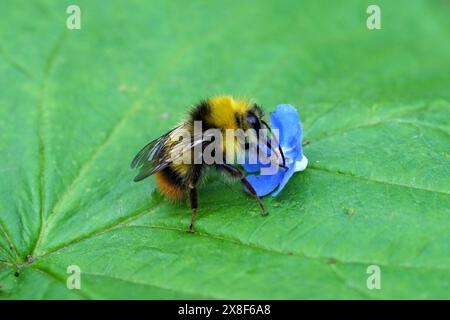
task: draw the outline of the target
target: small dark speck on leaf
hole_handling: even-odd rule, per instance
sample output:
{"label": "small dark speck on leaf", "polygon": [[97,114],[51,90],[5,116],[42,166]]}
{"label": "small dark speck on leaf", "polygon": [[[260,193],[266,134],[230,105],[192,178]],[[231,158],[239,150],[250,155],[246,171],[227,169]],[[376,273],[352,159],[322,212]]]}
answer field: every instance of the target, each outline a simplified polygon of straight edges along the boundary
{"label": "small dark speck on leaf", "polygon": [[354,216],[352,215],[356,214],[357,210],[354,208],[346,208],[345,211],[346,214],[350,216]]}
{"label": "small dark speck on leaf", "polygon": [[19,277],[20,275],[20,274],[17,270],[14,274],[15,277]]}
{"label": "small dark speck on leaf", "polygon": [[302,146],[305,146],[311,143],[310,140],[303,140],[302,142]]}
{"label": "small dark speck on leaf", "polygon": [[328,261],[328,263],[333,264],[337,263],[338,261],[334,258],[329,258]]}

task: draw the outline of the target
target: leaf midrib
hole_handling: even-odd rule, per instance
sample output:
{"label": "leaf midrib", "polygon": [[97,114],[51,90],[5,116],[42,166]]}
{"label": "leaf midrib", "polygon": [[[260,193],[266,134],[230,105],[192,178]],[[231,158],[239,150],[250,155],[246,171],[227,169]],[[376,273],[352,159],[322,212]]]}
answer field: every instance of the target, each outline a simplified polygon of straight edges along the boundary
{"label": "leaf midrib", "polygon": [[331,170],[325,167],[321,167],[314,164],[311,164],[308,168],[308,170],[316,170],[324,172],[335,175],[348,177],[354,179],[377,183],[379,184],[393,186],[403,188],[420,191],[427,192],[442,194],[450,197],[450,192],[447,192],[439,190],[421,187],[404,184],[383,180],[374,179],[370,177],[361,176],[350,172],[342,171],[341,170],[337,171]]}
{"label": "leaf midrib", "polygon": [[40,89],[38,105],[38,117],[37,121],[38,131],[38,153],[39,187],[39,215],[40,223],[38,236],[31,252],[31,256],[34,256],[43,234],[45,230],[44,204],[45,200],[45,132],[44,128],[45,118],[45,111],[44,105],[47,98],[48,85],[56,60],[67,37],[68,31],[65,29],[56,41],[50,53],[45,65],[43,80]]}

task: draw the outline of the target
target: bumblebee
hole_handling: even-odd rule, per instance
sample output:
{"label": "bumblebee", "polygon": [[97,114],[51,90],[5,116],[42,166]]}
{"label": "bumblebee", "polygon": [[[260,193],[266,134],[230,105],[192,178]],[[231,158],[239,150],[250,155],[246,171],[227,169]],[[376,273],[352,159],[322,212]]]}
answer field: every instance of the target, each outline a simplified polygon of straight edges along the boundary
{"label": "bumblebee", "polygon": [[[198,196],[197,187],[208,166],[220,171],[231,178],[240,181],[244,189],[254,197],[261,210],[261,215],[266,216],[268,213],[258,195],[241,170],[234,166],[225,155],[227,148],[231,148],[216,140],[205,137],[208,130],[215,129],[221,132],[230,129],[235,130],[240,129],[244,130],[252,129],[258,132],[264,127],[270,131],[270,127],[263,119],[264,114],[261,107],[247,99],[235,99],[230,96],[218,96],[203,100],[193,107],[186,120],[165,134],[149,143],[140,150],[131,163],[132,168],[140,167],[138,175],[134,179],[135,183],[155,174],[157,187],[161,193],[169,198],[179,200],[188,195],[192,212],[189,231],[192,232],[198,208]],[[212,146],[215,148],[213,154],[223,160],[215,163],[207,163],[203,161],[198,161],[198,152],[193,151],[197,149],[201,153]],[[248,148],[248,144],[243,145],[234,139],[231,147],[235,153],[245,152]],[[278,166],[285,168],[285,159],[280,146],[276,151]],[[194,129],[197,123],[201,124],[200,134]],[[190,161],[178,161],[187,154]],[[190,134],[190,139],[181,139],[186,133]],[[271,150],[270,140],[266,140],[266,146]]]}

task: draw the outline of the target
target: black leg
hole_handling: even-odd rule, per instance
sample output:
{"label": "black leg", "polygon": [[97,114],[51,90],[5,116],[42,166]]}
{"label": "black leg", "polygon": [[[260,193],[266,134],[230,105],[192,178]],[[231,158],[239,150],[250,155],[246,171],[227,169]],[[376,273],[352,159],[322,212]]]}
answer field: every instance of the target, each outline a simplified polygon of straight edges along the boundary
{"label": "black leg", "polygon": [[194,186],[193,188],[190,188],[189,198],[190,200],[190,204],[192,211],[191,222],[189,228],[189,232],[193,232],[193,226],[195,221],[196,213],[197,215],[198,203],[198,197],[197,190]]}
{"label": "black leg", "polygon": [[190,173],[188,186],[189,190],[189,195],[190,205],[192,210],[191,221],[189,228],[189,232],[193,232],[193,228],[195,221],[196,216],[198,207],[198,193],[196,187],[201,177],[202,173],[202,165],[194,165],[193,169]]}
{"label": "black leg", "polygon": [[268,214],[262,202],[254,189],[245,177],[243,173],[238,169],[230,165],[226,164],[219,164],[221,165],[217,165],[219,169],[223,170],[226,173],[231,177],[237,179],[239,179],[244,189],[248,191],[253,196],[260,207],[261,209],[261,215],[263,215],[264,216]]}
{"label": "black leg", "polygon": [[261,209],[261,215],[264,216],[268,215],[268,213],[263,204],[252,185],[251,185],[245,177],[244,177],[241,179],[241,183],[246,190],[248,190],[249,194],[250,192],[256,200]]}

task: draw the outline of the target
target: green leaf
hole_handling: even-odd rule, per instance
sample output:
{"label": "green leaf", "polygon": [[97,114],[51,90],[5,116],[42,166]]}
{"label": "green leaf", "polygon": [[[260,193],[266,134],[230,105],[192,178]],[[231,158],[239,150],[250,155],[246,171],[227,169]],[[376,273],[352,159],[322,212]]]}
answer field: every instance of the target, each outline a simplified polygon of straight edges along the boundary
{"label": "green leaf", "polygon": [[[65,298],[370,298],[450,298],[450,122],[449,8],[447,1],[377,1],[382,13],[382,30],[368,30],[366,25],[368,1],[154,1],[78,1],[81,11],[81,30],[66,30],[67,2],[46,1],[1,1],[0,12],[9,12],[0,19],[0,148],[2,163],[0,170],[0,298]],[[200,190],[200,208],[194,234],[186,233],[191,213],[186,203],[173,204],[157,194],[153,177],[136,184],[128,164],[140,148],[178,123],[192,103],[218,93],[254,97],[269,112],[277,103],[291,103],[299,109],[308,144],[303,148],[311,163],[307,171],[296,174],[278,197],[263,200],[270,214],[262,218],[255,203],[239,186],[212,175]],[[366,284],[370,264],[381,268],[381,290],[369,290]],[[69,290],[66,286],[70,264],[81,268],[81,290]]]}

